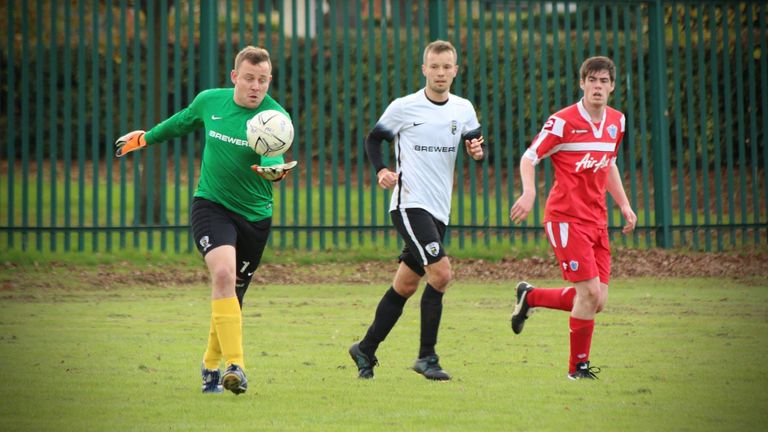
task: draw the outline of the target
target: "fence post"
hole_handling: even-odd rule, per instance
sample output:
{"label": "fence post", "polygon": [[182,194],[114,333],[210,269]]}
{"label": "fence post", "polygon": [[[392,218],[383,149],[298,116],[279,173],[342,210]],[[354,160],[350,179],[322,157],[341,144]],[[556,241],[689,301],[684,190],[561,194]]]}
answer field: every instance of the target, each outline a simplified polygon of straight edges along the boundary
{"label": "fence post", "polygon": [[202,0],[200,10],[200,39],[201,43],[200,56],[200,89],[206,89],[219,87],[218,66],[219,59],[218,38],[217,28],[218,18],[218,2],[211,0]]}
{"label": "fence post", "polygon": [[447,0],[429,0],[429,28],[430,42],[439,39],[447,40]]}
{"label": "fence post", "polygon": [[656,235],[656,246],[664,248],[672,247],[671,223],[671,214],[670,155],[666,98],[667,87],[666,82],[666,62],[664,34],[664,8],[661,0],[649,1],[648,15],[649,33],[649,60],[651,84],[650,88],[651,110],[651,123],[652,139],[651,146],[653,166],[654,200]]}

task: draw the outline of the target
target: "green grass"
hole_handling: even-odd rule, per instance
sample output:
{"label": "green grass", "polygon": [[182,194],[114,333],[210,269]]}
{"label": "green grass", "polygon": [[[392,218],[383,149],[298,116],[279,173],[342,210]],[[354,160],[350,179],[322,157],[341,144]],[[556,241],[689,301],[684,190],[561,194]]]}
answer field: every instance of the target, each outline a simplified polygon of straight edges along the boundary
{"label": "green grass", "polygon": [[[446,297],[438,351],[455,379],[447,383],[429,382],[409,370],[418,349],[418,299],[410,300],[400,321],[378,352],[381,363],[374,381],[359,381],[346,349],[364,333],[387,282],[370,286],[260,286],[248,292],[244,313],[245,349],[250,388],[246,396],[199,394],[199,364],[207,335],[209,312],[208,288],[204,284],[167,287],[137,286],[126,288],[76,286],[65,289],[26,290],[23,286],[5,285],[0,293],[0,429],[45,431],[164,430],[520,430],[762,430],[768,419],[768,380],[763,363],[768,356],[768,282],[752,280],[624,279],[613,282],[608,310],[599,316],[592,351],[592,363],[603,368],[598,382],[572,382],[565,379],[568,344],[566,313],[543,310],[532,317],[522,335],[513,336],[508,324],[511,302],[510,286],[502,284],[455,283]],[[35,269],[46,275],[45,265]]]}

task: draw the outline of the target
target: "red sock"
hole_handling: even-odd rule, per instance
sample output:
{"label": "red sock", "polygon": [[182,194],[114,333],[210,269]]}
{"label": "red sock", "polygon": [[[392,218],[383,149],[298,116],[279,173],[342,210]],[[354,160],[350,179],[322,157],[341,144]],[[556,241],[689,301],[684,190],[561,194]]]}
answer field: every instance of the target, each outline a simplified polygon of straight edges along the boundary
{"label": "red sock", "polygon": [[575,372],[577,363],[587,362],[589,359],[589,353],[591,345],[591,341],[594,328],[594,319],[586,320],[570,317],[569,323],[570,331],[570,350],[569,373]]}
{"label": "red sock", "polygon": [[552,309],[557,309],[567,311],[572,311],[574,300],[576,293],[575,287],[566,287],[564,288],[555,288],[551,289],[547,288],[533,288],[527,295],[527,301],[530,307],[544,307]]}

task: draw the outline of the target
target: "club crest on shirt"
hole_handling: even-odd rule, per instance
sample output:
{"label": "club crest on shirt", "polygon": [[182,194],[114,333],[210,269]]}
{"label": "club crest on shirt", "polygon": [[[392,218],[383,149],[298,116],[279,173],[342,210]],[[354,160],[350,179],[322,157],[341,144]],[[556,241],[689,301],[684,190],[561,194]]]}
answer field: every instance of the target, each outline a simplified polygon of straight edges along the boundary
{"label": "club crest on shirt", "polygon": [[431,242],[425,246],[425,249],[431,256],[436,257],[440,251],[440,244],[437,242]]}
{"label": "club crest on shirt", "polygon": [[579,265],[578,261],[574,260],[573,260],[569,262],[569,267],[571,270],[572,271],[577,271],[579,267]]}
{"label": "club crest on shirt", "polygon": [[451,134],[454,136],[457,130],[457,122],[456,120],[452,120],[451,123]]}
{"label": "club crest on shirt", "polygon": [[200,246],[201,246],[203,251],[206,251],[209,247],[210,249],[211,245],[210,240],[208,236],[203,236],[199,241]]}
{"label": "club crest on shirt", "polygon": [[609,135],[612,139],[615,139],[617,135],[618,129],[615,124],[612,124],[608,126],[607,131]]}

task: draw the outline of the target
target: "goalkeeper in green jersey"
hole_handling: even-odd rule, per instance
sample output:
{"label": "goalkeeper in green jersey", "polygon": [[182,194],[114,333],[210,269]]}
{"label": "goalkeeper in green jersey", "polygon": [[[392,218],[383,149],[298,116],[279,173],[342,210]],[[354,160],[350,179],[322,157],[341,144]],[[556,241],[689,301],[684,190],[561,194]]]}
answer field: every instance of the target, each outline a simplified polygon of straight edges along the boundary
{"label": "goalkeeper in green jersey", "polygon": [[[190,105],[146,132],[139,130],[128,133],[117,140],[116,156],[120,157],[140,148],[184,135],[201,128],[205,128],[205,144],[199,181],[191,206],[191,224],[195,242],[210,272],[212,308],[208,344],[203,358],[202,373],[204,393],[219,393],[226,389],[238,395],[247,390],[242,339],[242,303],[244,294],[261,259],[271,228],[273,196],[273,183],[284,178],[297,162],[285,163],[282,156],[272,157],[260,156],[248,146],[246,136],[246,121],[262,110],[276,110],[289,114],[267,94],[272,77],[269,52],[249,45],[239,52],[230,75],[234,88],[213,89],[200,92]],[[226,361],[226,369],[222,375],[219,367],[222,359]]]}

